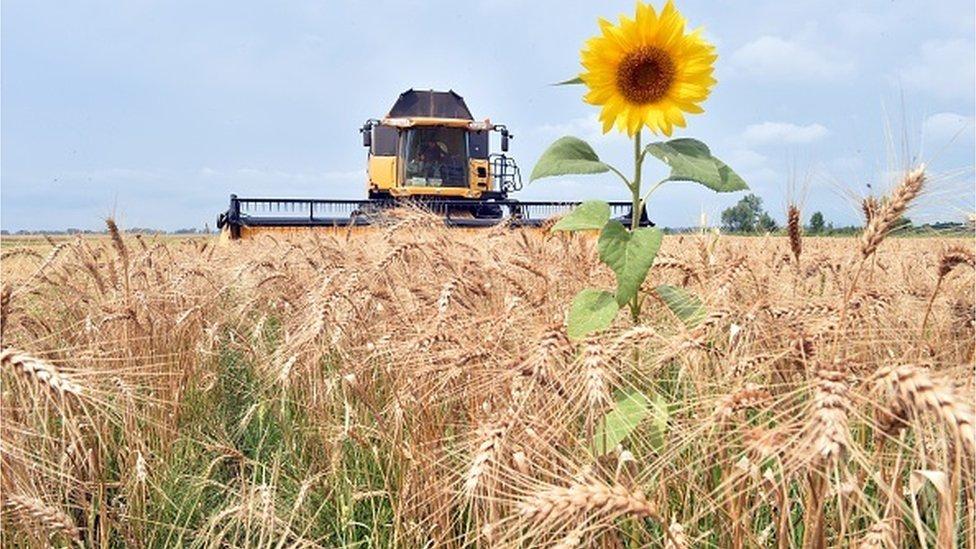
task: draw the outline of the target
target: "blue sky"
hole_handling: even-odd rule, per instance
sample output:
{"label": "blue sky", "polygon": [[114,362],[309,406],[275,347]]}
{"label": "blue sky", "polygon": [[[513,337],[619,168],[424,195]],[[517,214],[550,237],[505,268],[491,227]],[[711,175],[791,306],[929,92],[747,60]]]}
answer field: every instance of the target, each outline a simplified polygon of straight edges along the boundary
{"label": "blue sky", "polygon": [[[464,95],[475,116],[507,124],[516,135],[512,151],[527,174],[548,143],[568,133],[590,140],[604,159],[626,167],[631,149],[625,137],[600,134],[594,108],[581,102],[582,88],[546,85],[578,74],[578,51],[584,40],[597,32],[596,18],[634,12],[632,1],[572,1],[249,2],[208,3],[184,1],[54,2],[7,0],[2,7],[2,155],[0,224],[4,229],[101,228],[104,216],[115,214],[124,226],[201,227],[226,206],[228,194],[358,198],[364,195],[364,156],[357,130],[365,119],[384,115],[398,94],[408,88],[453,89]],[[912,216],[916,221],[961,220],[974,209],[974,6],[972,0],[927,2],[717,1],[682,0],[677,7],[718,46],[717,84],[703,114],[692,118],[680,135],[700,138],[748,181],[779,220],[790,197],[802,200],[806,217],[816,209],[837,224],[857,222],[856,195],[888,187],[893,173],[915,157],[928,161],[935,180]],[[665,185],[649,204],[652,218],[666,225],[695,225],[702,210],[713,219],[742,194],[716,195],[689,183]],[[620,184],[607,175],[543,180],[527,186],[519,197],[544,199],[622,198]],[[663,168],[651,164],[644,179],[664,176]]]}

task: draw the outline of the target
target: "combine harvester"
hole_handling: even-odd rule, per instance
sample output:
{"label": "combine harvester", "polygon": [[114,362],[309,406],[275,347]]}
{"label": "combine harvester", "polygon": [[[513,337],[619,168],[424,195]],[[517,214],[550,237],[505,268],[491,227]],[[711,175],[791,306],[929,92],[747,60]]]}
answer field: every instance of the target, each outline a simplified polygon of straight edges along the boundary
{"label": "combine harvester", "polygon": [[[567,211],[579,203],[568,201],[521,201],[509,198],[509,193],[522,190],[520,171],[513,159],[505,154],[513,137],[505,126],[493,124],[488,120],[475,121],[461,96],[453,92],[411,90],[402,93],[385,118],[368,120],[360,130],[364,146],[368,148],[367,199],[358,200],[295,198],[246,198],[231,195],[229,208],[217,218],[222,240],[247,239],[266,232],[297,231],[365,227],[383,223],[392,208],[412,205],[442,216],[446,226],[464,228],[490,227],[502,224],[515,228],[543,226],[547,218]],[[630,224],[631,202],[610,202],[613,214],[626,225]],[[499,132],[501,154],[489,153],[490,132]],[[642,211],[641,225],[651,225]]]}

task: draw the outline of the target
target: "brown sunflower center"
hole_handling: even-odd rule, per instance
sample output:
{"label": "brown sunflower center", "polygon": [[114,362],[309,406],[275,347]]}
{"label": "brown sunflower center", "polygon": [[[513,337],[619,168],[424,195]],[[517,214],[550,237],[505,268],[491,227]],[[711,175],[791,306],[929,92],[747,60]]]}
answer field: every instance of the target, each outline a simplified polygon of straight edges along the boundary
{"label": "brown sunflower center", "polygon": [[656,102],[665,96],[674,81],[676,72],[675,65],[669,54],[660,48],[649,46],[644,46],[626,54],[617,69],[616,77],[617,87],[620,92],[628,101],[638,104],[646,104]]}

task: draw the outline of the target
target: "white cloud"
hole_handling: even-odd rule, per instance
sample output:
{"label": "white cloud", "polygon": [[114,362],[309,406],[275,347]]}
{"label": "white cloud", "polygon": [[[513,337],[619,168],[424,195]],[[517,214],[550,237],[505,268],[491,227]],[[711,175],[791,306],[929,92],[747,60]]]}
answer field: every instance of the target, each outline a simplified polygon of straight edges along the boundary
{"label": "white cloud", "polygon": [[737,68],[763,78],[794,80],[829,80],[852,74],[854,70],[854,62],[844,58],[837,52],[820,50],[810,45],[769,35],[765,35],[741,47],[732,54],[732,62]]}
{"label": "white cloud", "polygon": [[748,126],[743,133],[743,138],[750,142],[757,143],[777,142],[784,143],[809,143],[820,139],[828,135],[829,130],[819,123],[815,123],[803,126],[784,122],[772,122],[768,121]]}
{"label": "white cloud", "polygon": [[851,35],[860,36],[881,34],[892,26],[893,20],[896,16],[891,15],[891,11],[877,12],[868,11],[860,7],[850,7],[837,14],[838,26]]}
{"label": "white cloud", "polygon": [[926,42],[922,45],[918,56],[898,72],[897,77],[904,85],[912,89],[928,92],[942,99],[969,98],[973,96],[973,83],[976,78],[976,46],[972,41],[956,39],[954,40],[935,40]]}
{"label": "white cloud", "polygon": [[850,173],[859,171],[864,169],[864,159],[858,156],[852,155],[847,155],[834,158],[826,162],[827,167],[834,171],[842,172],[845,176]]}
{"label": "white cloud", "polygon": [[724,162],[738,171],[749,170],[765,166],[767,161],[767,157],[759,153],[749,149],[738,149],[722,155]]}
{"label": "white cloud", "polygon": [[923,121],[923,134],[926,142],[937,144],[943,144],[955,139],[962,139],[968,136],[972,137],[976,123],[976,118],[950,112],[932,114]]}
{"label": "white cloud", "polygon": [[573,119],[563,123],[545,124],[537,127],[536,131],[546,137],[553,139],[568,135],[575,136],[592,144],[602,144],[613,141],[627,142],[630,140],[619,132],[613,130],[605,134],[602,130],[602,124],[599,120],[597,112],[589,116]]}
{"label": "white cloud", "polygon": [[145,181],[154,181],[163,179],[164,175],[158,171],[146,169],[120,168],[101,168],[97,169],[82,171],[71,171],[61,174],[60,178],[67,180],[85,180],[89,182],[107,182],[130,181],[134,182]]}
{"label": "white cloud", "polygon": [[221,170],[203,166],[198,172],[201,177],[212,178],[241,178],[247,180],[264,180],[270,182],[280,182],[313,183],[317,181],[347,181],[365,178],[366,168],[353,170],[321,171],[298,172],[279,170],[272,170],[249,167],[245,167],[229,170]]}
{"label": "white cloud", "polygon": [[721,154],[722,160],[738,173],[750,186],[753,190],[781,180],[780,173],[770,165],[769,158],[762,154],[748,148],[737,148]]}

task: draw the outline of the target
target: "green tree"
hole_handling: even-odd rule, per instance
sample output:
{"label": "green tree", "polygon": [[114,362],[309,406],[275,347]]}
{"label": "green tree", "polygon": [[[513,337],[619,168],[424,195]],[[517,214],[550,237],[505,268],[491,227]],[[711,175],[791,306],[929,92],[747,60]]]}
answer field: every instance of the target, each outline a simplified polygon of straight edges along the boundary
{"label": "green tree", "polygon": [[721,215],[721,221],[724,229],[729,232],[752,232],[756,230],[757,223],[762,213],[762,199],[754,194],[749,194],[744,197],[734,206],[723,211]]}
{"label": "green tree", "polygon": [[776,222],[767,212],[763,211],[759,216],[756,224],[758,232],[773,232],[778,229],[778,225]]}
{"label": "green tree", "polygon": [[809,232],[812,234],[822,234],[825,229],[825,220],[823,214],[818,211],[811,216],[809,226]]}

